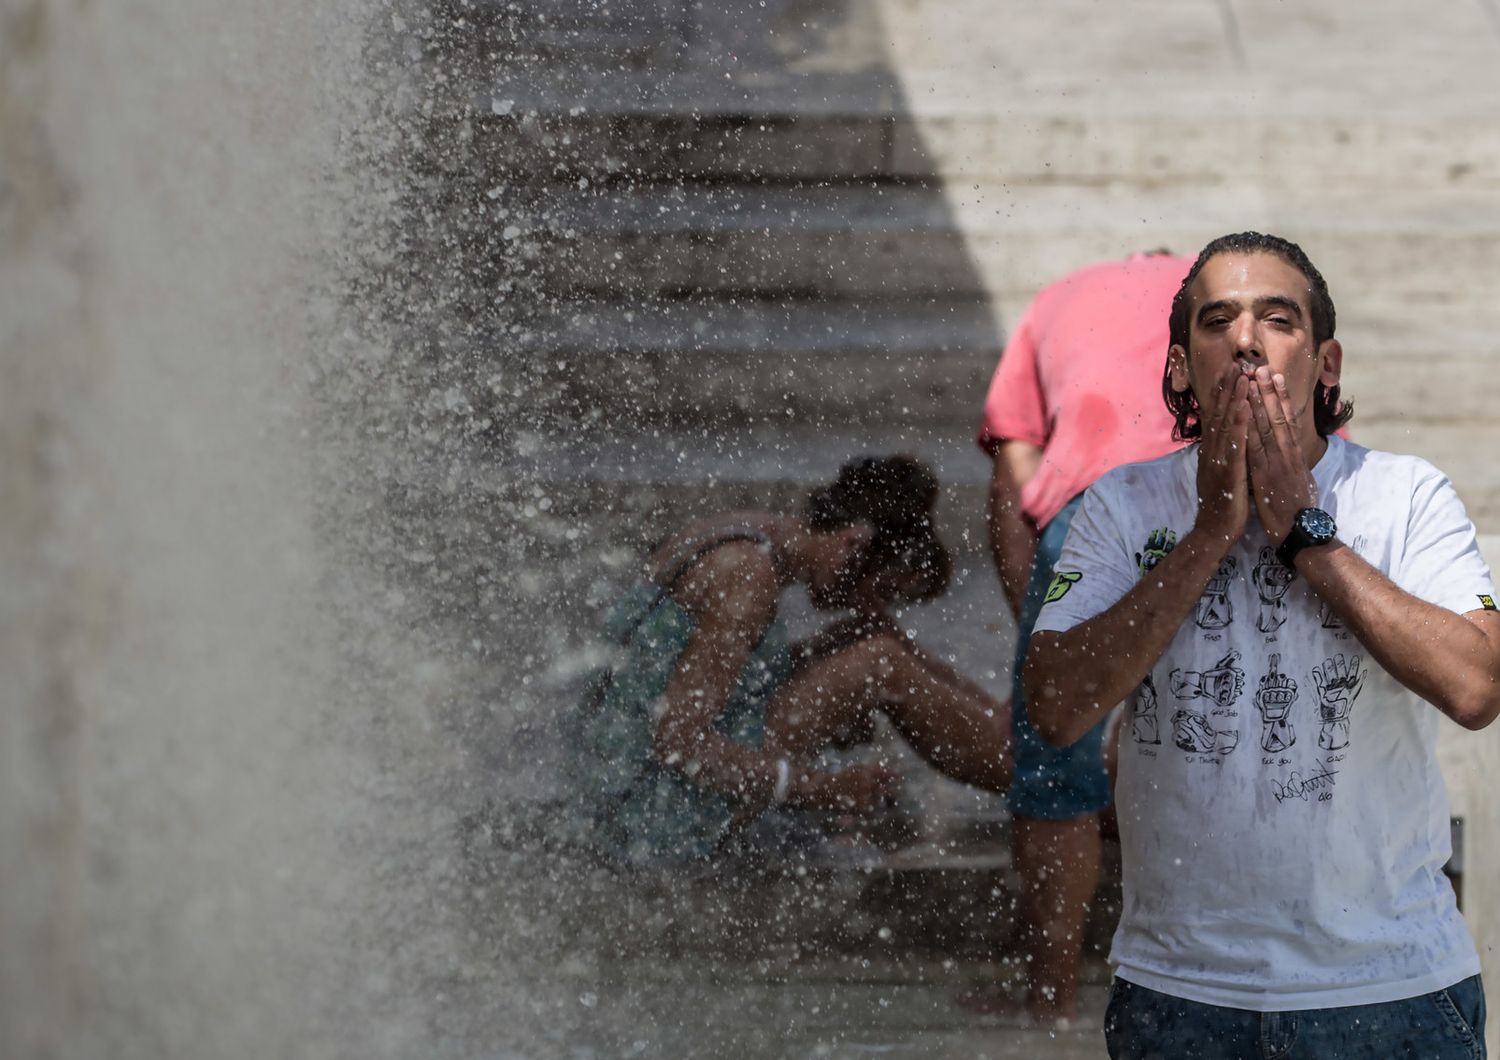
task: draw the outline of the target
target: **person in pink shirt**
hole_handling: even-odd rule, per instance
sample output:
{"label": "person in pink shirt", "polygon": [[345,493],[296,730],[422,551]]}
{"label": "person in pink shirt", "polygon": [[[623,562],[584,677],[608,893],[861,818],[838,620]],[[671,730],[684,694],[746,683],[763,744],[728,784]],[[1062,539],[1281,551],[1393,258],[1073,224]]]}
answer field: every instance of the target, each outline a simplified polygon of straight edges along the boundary
{"label": "person in pink shirt", "polygon": [[[1018,625],[1012,694],[1015,773],[1009,793],[1013,854],[1022,883],[1021,923],[1029,964],[1026,1011],[1037,1020],[1071,1019],[1076,1013],[1076,986],[1085,916],[1100,875],[1100,815],[1111,802],[1102,722],[1079,742],[1062,749],[1044,742],[1027,720],[1020,676],[1031,632],[1053,576],[1054,565],[1083,491],[1105,472],[1125,463],[1154,459],[1180,447],[1157,381],[1168,340],[1168,317],[1172,300],[1194,259],[1156,252],[1089,266],[1052,283],[1035,297],[1012,331],[989,390],[977,442],[993,459],[989,515],[991,547],[1005,593]],[[987,1009],[1004,1005],[1000,997],[982,992],[966,996],[966,1003]]]}

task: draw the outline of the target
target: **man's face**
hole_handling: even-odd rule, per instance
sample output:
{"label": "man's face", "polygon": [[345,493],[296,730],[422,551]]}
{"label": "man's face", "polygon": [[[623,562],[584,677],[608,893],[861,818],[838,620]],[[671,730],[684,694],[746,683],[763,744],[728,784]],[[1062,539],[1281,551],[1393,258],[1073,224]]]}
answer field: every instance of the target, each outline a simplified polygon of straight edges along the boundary
{"label": "man's face", "polygon": [[1285,377],[1287,391],[1305,443],[1317,438],[1312,406],[1318,384],[1338,385],[1342,349],[1332,338],[1319,345],[1313,339],[1309,283],[1300,271],[1274,254],[1262,252],[1225,252],[1210,259],[1199,272],[1191,288],[1189,347],[1172,346],[1170,353],[1172,387],[1180,392],[1190,387],[1202,400],[1231,366],[1247,372],[1264,365]]}

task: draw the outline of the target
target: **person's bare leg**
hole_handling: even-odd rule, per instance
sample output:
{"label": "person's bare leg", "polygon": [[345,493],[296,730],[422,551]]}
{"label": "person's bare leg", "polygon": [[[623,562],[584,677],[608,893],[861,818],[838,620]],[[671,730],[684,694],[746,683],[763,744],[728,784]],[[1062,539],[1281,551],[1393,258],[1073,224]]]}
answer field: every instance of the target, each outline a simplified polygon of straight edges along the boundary
{"label": "person's bare leg", "polygon": [[1111,802],[1100,814],[1100,836],[1106,838],[1119,839],[1118,818],[1114,796],[1118,778],[1119,757],[1121,742],[1126,721],[1123,715],[1123,708],[1117,707],[1105,731],[1103,745],[1103,757],[1110,793]]}
{"label": "person's bare leg", "polygon": [[1033,1020],[1044,1021],[1076,1018],[1077,981],[1081,963],[1083,934],[1087,911],[1099,880],[1101,855],[1098,815],[1091,814],[1068,820],[1050,820],[1017,816],[1012,819],[1012,843],[1016,867],[1022,882],[1020,909],[1021,938],[1029,963],[1026,1008]]}
{"label": "person's bare leg", "polygon": [[929,763],[954,779],[999,792],[1009,785],[1012,768],[1009,708],[933,660],[920,656],[902,636],[882,633],[862,639],[842,650],[815,659],[803,666],[780,688],[769,706],[766,727],[766,745],[792,754],[811,756],[863,722],[877,708],[887,714],[906,740]]}

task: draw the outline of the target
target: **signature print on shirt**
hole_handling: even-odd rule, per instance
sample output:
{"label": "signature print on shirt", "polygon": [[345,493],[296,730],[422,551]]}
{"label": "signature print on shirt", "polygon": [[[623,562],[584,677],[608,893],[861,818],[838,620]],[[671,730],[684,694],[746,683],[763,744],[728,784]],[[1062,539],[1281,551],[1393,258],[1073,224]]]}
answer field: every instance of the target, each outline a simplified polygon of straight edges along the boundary
{"label": "signature print on shirt", "polygon": [[1219,630],[1229,626],[1233,617],[1232,603],[1229,594],[1229,588],[1238,570],[1237,557],[1230,555],[1222,560],[1215,574],[1211,576],[1195,608],[1194,621],[1203,630]]}
{"label": "signature print on shirt", "polygon": [[1290,718],[1290,711],[1298,696],[1298,688],[1294,679],[1279,670],[1281,655],[1273,653],[1270,657],[1267,671],[1260,679],[1254,701],[1262,717],[1261,748],[1268,753],[1277,753],[1293,746],[1297,739]]}
{"label": "signature print on shirt", "polygon": [[1337,653],[1312,670],[1312,678],[1318,695],[1320,720],[1319,747],[1328,750],[1339,750],[1349,745],[1350,717],[1353,704],[1363,687],[1367,674],[1362,665],[1362,656],[1356,655],[1347,664],[1343,653]]}
{"label": "signature print on shirt", "polygon": [[1252,569],[1252,579],[1260,600],[1260,610],[1256,624],[1259,631],[1266,634],[1275,633],[1287,620],[1287,607],[1284,599],[1288,589],[1296,577],[1296,572],[1280,563],[1273,548],[1266,546],[1261,550],[1259,563]]}
{"label": "signature print on shirt", "polygon": [[1148,674],[1144,679],[1132,703],[1131,726],[1132,737],[1138,743],[1157,745],[1161,743],[1157,716],[1158,698],[1152,677]]}

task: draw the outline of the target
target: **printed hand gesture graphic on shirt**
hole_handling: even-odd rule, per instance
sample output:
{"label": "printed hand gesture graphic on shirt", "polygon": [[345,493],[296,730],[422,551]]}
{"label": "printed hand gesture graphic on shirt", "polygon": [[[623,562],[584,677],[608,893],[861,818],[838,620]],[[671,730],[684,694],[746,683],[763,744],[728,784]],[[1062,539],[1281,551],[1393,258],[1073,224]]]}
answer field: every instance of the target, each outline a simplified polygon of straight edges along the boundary
{"label": "printed hand gesture graphic on shirt", "polygon": [[1363,686],[1367,673],[1361,666],[1362,657],[1357,655],[1346,664],[1344,655],[1340,653],[1328,659],[1321,666],[1313,668],[1312,677],[1318,695],[1320,720],[1319,747],[1328,750],[1338,750],[1348,745],[1349,739],[1351,709]]}
{"label": "printed hand gesture graphic on shirt", "polygon": [[1131,725],[1132,738],[1138,743],[1151,744],[1160,744],[1157,713],[1158,700],[1152,677],[1148,674],[1143,681],[1132,704]]}
{"label": "printed hand gesture graphic on shirt", "polygon": [[1271,654],[1267,672],[1261,677],[1255,697],[1256,705],[1261,714],[1263,725],[1261,743],[1262,749],[1268,753],[1277,753],[1295,745],[1295,732],[1290,720],[1290,710],[1298,695],[1297,683],[1286,674],[1279,671],[1280,654]]}
{"label": "printed hand gesture graphic on shirt", "polygon": [[1171,691],[1177,699],[1208,698],[1220,707],[1228,707],[1238,698],[1243,689],[1245,677],[1244,671],[1237,665],[1241,653],[1233,649],[1210,668],[1200,672],[1174,669],[1169,676]]}
{"label": "printed hand gesture graphic on shirt", "polygon": [[1177,535],[1169,528],[1164,527],[1151,531],[1142,551],[1134,554],[1140,574],[1142,577],[1155,567],[1177,544]]}
{"label": "printed hand gesture graphic on shirt", "polygon": [[1183,750],[1203,754],[1212,753],[1215,745],[1215,733],[1205,714],[1184,709],[1180,709],[1173,714],[1172,723],[1174,743]]}
{"label": "printed hand gesture graphic on shirt", "polygon": [[1257,629],[1266,634],[1275,633],[1287,619],[1287,610],[1284,598],[1289,587],[1296,577],[1296,572],[1280,563],[1271,547],[1266,545],[1260,553],[1260,562],[1253,568],[1252,578],[1261,602],[1260,611],[1257,621]]}
{"label": "printed hand gesture graphic on shirt", "polygon": [[1209,580],[1195,608],[1195,622],[1201,628],[1207,630],[1223,629],[1229,625],[1233,616],[1232,605],[1229,595],[1229,588],[1237,572],[1238,561],[1235,556],[1226,556],[1221,562],[1217,571]]}
{"label": "printed hand gesture graphic on shirt", "polygon": [[1226,755],[1232,752],[1238,744],[1239,729],[1216,729],[1206,714],[1183,707],[1175,712],[1172,719],[1173,742],[1182,750],[1203,754],[1213,754]]}

